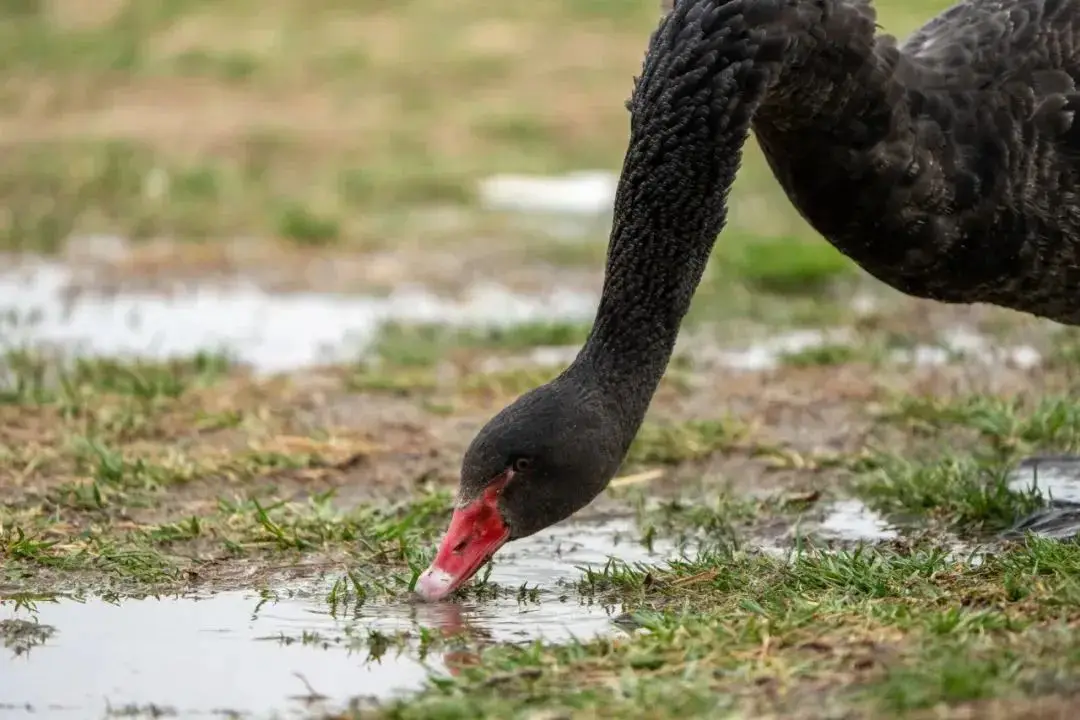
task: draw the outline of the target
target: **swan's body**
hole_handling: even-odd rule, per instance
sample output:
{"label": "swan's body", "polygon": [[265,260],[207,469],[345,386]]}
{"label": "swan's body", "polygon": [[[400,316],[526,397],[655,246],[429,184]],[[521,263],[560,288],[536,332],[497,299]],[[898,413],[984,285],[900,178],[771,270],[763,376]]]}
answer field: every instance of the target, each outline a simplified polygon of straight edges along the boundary
{"label": "swan's body", "polygon": [[1075,0],[969,0],[945,11],[898,46],[889,35],[875,35],[874,11],[866,0],[796,3],[808,29],[817,23],[822,32],[804,30],[805,44],[806,64],[781,70],[751,124],[773,171],[794,204],[814,228],[876,277],[904,292],[941,301],[992,303],[1080,325],[1080,204],[1076,195],[1080,174],[1080,121],[1073,125],[1080,98],[1074,87],[1080,79],[1080,3]]}
{"label": "swan's body", "polygon": [[653,37],[630,102],[631,134],[616,199],[604,286],[592,332],[576,359],[557,379],[522,396],[483,427],[465,454],[457,510],[436,559],[418,585],[428,599],[443,597],[464,582],[506,541],[534,533],[576,512],[603,490],[623,459],[651,400],[726,214],[726,199],[751,125],[775,174],[799,212],[827,239],[876,277],[906,293],[951,302],[989,302],[1080,325],[1080,206],[1075,189],[1080,176],[1080,92],[1080,0],[967,0],[932,20],[902,45],[877,32],[869,0],[679,0]]}

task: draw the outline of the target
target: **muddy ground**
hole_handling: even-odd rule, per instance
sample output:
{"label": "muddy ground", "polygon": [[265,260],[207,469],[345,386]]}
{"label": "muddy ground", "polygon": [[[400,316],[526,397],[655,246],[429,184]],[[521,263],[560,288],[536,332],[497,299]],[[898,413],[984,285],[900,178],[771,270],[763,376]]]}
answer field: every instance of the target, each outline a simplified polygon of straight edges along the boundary
{"label": "muddy ground", "polygon": [[[687,692],[689,714],[734,711],[812,717],[937,709],[951,717],[1030,711],[1040,718],[1071,696],[1074,552],[1056,540],[1004,540],[1001,534],[1044,503],[1007,477],[1026,454],[1076,450],[1080,420],[1069,398],[1077,381],[1070,332],[1002,310],[944,307],[893,296],[858,282],[833,291],[878,299],[854,323],[855,339],[783,353],[753,352],[785,332],[766,325],[740,331],[741,345],[708,322],[692,323],[621,473],[606,493],[554,536],[542,535],[497,557],[489,578],[462,591],[445,610],[418,609],[409,592],[446,522],[461,455],[478,426],[517,394],[553,376],[573,353],[588,325],[564,321],[519,324],[496,330],[387,325],[363,360],[266,376],[210,353],[168,362],[97,359],[59,361],[42,351],[10,350],[0,416],[0,481],[4,490],[1,591],[12,614],[4,622],[5,643],[25,673],[74,627],[110,628],[107,644],[118,657],[115,695],[130,712],[185,712],[218,698],[246,711],[304,707],[308,717],[335,713],[353,697],[352,715],[499,714],[537,706],[604,716],[592,703],[611,672],[636,678],[651,693]],[[207,686],[191,662],[185,606],[110,616],[95,597],[126,606],[147,595],[203,599],[205,622],[239,633],[269,599],[268,638],[334,659],[364,648],[363,674],[345,680],[332,660],[268,660],[269,646],[246,652],[237,682],[259,685],[259,673],[301,672],[318,703],[269,693],[258,702]],[[140,644],[126,633],[146,622],[177,649],[167,664],[146,663],[201,684],[187,694],[123,674]],[[925,654],[977,652],[987,655],[972,686],[965,675],[926,689]],[[418,648],[438,660],[437,673],[457,681],[396,705],[384,689],[418,690],[427,672],[415,665]],[[513,650],[526,640],[565,643],[568,624],[586,636],[652,632],[570,649]],[[958,326],[996,352],[896,353],[946,345]],[[685,664],[697,652],[735,673],[703,676]],[[807,554],[791,569],[782,560],[796,546]],[[1057,518],[1047,527],[1071,535],[1072,520]],[[620,714],[641,702],[621,689]],[[826,710],[808,709],[807,696],[829,701]],[[84,610],[63,610],[76,597]]]}
{"label": "muddy ground", "polygon": [[[444,604],[418,605],[410,591],[447,522],[462,451],[483,422],[517,395],[555,376],[585,339],[602,278],[607,222],[603,209],[570,217],[493,209],[483,184],[498,173],[554,174],[589,168],[617,171],[626,142],[626,99],[659,3],[619,0],[494,6],[479,2],[362,3],[224,0],[155,3],[28,0],[0,8],[0,51],[7,79],[0,93],[0,250],[0,639],[0,714],[22,717],[123,716],[657,718],[688,717],[1064,717],[1079,699],[1080,552],[1075,548],[1079,469],[1068,458],[1017,469],[1023,457],[1080,451],[1080,335],[1008,310],[917,302],[879,286],[812,233],[779,191],[751,142],[716,252],[647,420],[612,487],[574,520],[503,549],[481,579]],[[942,2],[878,3],[885,27],[902,35],[943,6]],[[337,347],[332,359],[316,360],[322,341]],[[230,342],[226,353],[208,345],[215,332]]]}

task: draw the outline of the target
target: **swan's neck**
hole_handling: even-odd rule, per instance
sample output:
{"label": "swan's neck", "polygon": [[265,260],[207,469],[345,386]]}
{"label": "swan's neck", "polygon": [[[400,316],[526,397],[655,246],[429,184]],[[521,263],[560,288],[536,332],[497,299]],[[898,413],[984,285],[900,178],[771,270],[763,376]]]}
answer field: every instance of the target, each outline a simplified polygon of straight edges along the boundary
{"label": "swan's neck", "polygon": [[[782,54],[779,43],[767,44],[747,27],[740,12],[742,1],[719,7],[711,2],[681,3],[653,37],[648,56],[629,105],[632,114],[631,135],[617,192],[603,288],[593,328],[571,371],[584,371],[618,406],[631,437],[641,421],[670,358],[682,322],[705,269],[714,243],[725,222],[727,194],[737,172],[751,117],[767,85],[766,63]],[[700,22],[701,13],[713,13],[712,22]],[[718,24],[716,14],[731,14]]]}
{"label": "swan's neck", "polygon": [[[825,4],[730,0],[680,0],[655,34],[629,106],[632,114],[631,134],[618,189],[602,295],[591,334],[570,372],[584,373],[618,404],[629,428],[636,430],[671,356],[681,324],[705,270],[712,247],[726,220],[726,198],[738,169],[751,120],[760,117],[794,137],[810,123],[825,128],[827,116],[857,122],[848,103],[856,95],[872,109],[884,112],[887,83],[875,88],[874,81],[858,81],[853,67],[874,57],[874,18],[862,8],[854,9],[843,0],[825,0]],[[851,84],[863,82],[858,94],[851,93]]]}

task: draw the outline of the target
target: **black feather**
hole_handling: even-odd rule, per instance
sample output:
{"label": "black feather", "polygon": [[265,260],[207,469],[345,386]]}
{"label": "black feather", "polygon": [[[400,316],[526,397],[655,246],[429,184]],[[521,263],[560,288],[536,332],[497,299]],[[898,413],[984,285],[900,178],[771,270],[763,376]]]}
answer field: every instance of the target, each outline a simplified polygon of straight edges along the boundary
{"label": "black feather", "polygon": [[899,46],[889,36],[874,36],[874,12],[866,0],[826,0],[790,3],[821,30],[792,28],[796,35],[815,39],[801,44],[803,58],[786,66],[754,118],[753,127],[773,171],[799,211],[823,236],[879,279],[908,294],[961,303],[992,303],[1080,325],[1080,204],[1075,189],[1080,178],[1080,129],[1074,124],[1080,63],[1080,0],[968,0],[943,12]]}
{"label": "black feather", "polygon": [[743,146],[752,127],[775,175],[798,210],[824,237],[878,278],[906,293],[952,302],[989,302],[1080,325],[1080,128],[1075,121],[1080,104],[1080,0],[967,0],[941,14],[903,43],[879,34],[870,0],[662,0],[668,12],[653,35],[630,101],[630,136],[617,194],[603,290],[592,332],[575,361],[557,379],[525,394],[492,418],[471,443],[462,466],[461,498],[474,498],[517,457],[530,457],[533,469],[507,484],[499,508],[517,538],[571,515],[600,492],[616,471],[647,410],[725,217],[727,194],[738,170]]}

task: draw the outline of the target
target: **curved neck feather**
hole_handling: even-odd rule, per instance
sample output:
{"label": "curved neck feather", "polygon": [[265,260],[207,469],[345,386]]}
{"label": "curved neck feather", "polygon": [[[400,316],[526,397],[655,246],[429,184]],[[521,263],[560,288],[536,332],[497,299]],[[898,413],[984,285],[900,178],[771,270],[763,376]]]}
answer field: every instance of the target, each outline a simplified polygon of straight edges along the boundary
{"label": "curved neck feather", "polygon": [[787,39],[771,39],[759,32],[747,8],[761,5],[761,0],[737,0],[729,3],[681,2],[653,36],[643,69],[630,102],[631,134],[617,191],[602,295],[591,334],[569,372],[586,372],[616,404],[631,436],[639,425],[671,356],[679,328],[702,277],[715,240],[725,223],[727,195],[738,169],[751,118],[765,92],[771,70],[783,55]]}

